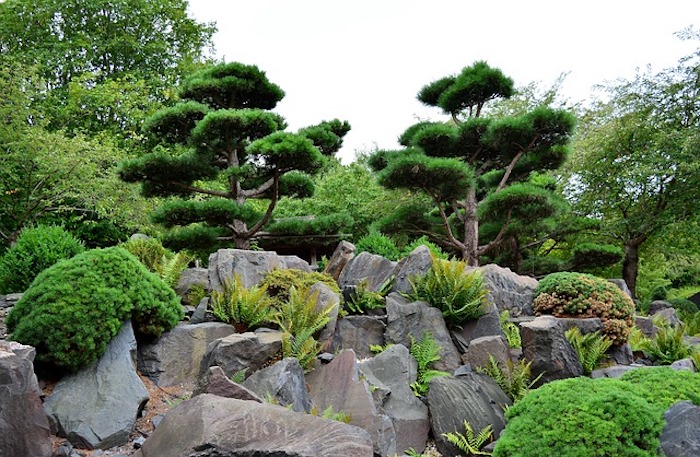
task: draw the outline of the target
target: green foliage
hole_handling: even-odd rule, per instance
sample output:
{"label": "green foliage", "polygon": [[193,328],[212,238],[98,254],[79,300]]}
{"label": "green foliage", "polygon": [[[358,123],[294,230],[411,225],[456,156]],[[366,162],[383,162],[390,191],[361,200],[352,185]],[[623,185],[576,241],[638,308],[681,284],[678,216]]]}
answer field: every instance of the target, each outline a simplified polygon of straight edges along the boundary
{"label": "green foliage", "polygon": [[575,271],[580,271],[592,268],[598,268],[615,264],[621,261],[624,255],[624,251],[619,247],[611,245],[603,245],[592,243],[582,243],[575,246],[573,250],[573,256],[571,262],[571,269]]}
{"label": "green foliage", "polygon": [[210,306],[213,314],[221,321],[233,325],[241,332],[247,331],[269,322],[273,319],[275,312],[271,306],[273,301],[266,295],[267,286],[254,286],[249,289],[245,287],[240,275],[234,275],[233,281],[228,280],[224,282],[222,291],[212,291]]}
{"label": "green foliage", "polygon": [[441,348],[429,332],[424,332],[420,340],[416,341],[411,334],[410,338],[411,342],[410,352],[417,362],[417,380],[410,385],[415,395],[421,397],[427,395],[430,380],[436,377],[445,376],[449,376],[449,373],[431,368],[433,363],[441,359],[440,354]]}
{"label": "green foliage", "polygon": [[663,427],[663,410],[645,400],[637,387],[627,382],[616,379],[592,379],[584,377],[549,382],[533,391],[506,411],[507,424],[494,449],[493,457],[538,457],[542,456],[581,457],[594,455],[607,456],[658,456],[659,437]]}
{"label": "green foliage", "polygon": [[323,283],[330,287],[334,292],[339,293],[339,288],[337,283],[331,276],[324,273],[316,272],[307,272],[297,269],[288,269],[276,268],[266,274],[260,285],[267,288],[268,293],[273,299],[276,306],[288,300],[292,286],[299,291],[304,291],[308,290],[315,284],[319,282]]}
{"label": "green foliage", "polygon": [[659,406],[664,411],[678,401],[689,400],[700,407],[700,375],[686,370],[674,370],[668,367],[646,367],[627,371],[620,379],[638,386],[639,394],[651,404]]}
{"label": "green foliage", "polygon": [[13,340],[37,347],[37,362],[69,371],[75,371],[98,359],[104,352],[109,342],[117,333],[125,320],[130,319],[137,335],[157,336],[176,325],[183,316],[182,308],[173,290],[151,273],[134,257],[123,249],[115,247],[88,251],[58,263],[41,273],[8,315],[7,325]]}
{"label": "green foliage", "polygon": [[630,329],[630,333],[628,338],[628,342],[632,351],[642,351],[644,347],[644,344],[646,344],[647,338],[639,327],[634,326]]}
{"label": "green foliage", "polygon": [[444,260],[433,257],[431,267],[425,275],[414,278],[411,282],[413,287],[410,297],[415,300],[422,300],[441,310],[447,324],[451,326],[458,326],[481,316],[485,313],[485,307],[487,303],[487,293],[481,273],[477,270],[469,271],[465,262],[453,260]]}
{"label": "green foliage", "polygon": [[368,289],[368,281],[366,278],[360,281],[351,295],[348,300],[344,300],[344,305],[350,313],[357,314],[363,314],[370,310],[382,308],[385,306],[385,296],[390,292],[393,282],[393,275],[375,292]]}
{"label": "green foliage", "polygon": [[478,367],[477,371],[485,374],[491,377],[514,403],[522,399],[539,380],[543,376],[543,372],[533,380],[531,380],[531,367],[532,361],[528,362],[521,360],[516,364],[507,358],[504,368],[493,356],[489,355],[489,365],[482,367]]}
{"label": "green foliage", "polygon": [[700,311],[694,312],[687,312],[681,311],[679,313],[679,317],[682,321],[684,325],[684,330],[687,336],[696,336],[700,337]]}
{"label": "green foliage", "polygon": [[190,262],[194,259],[193,255],[185,251],[175,253],[165,248],[156,238],[151,238],[143,239],[139,238],[128,241],[119,245],[132,254],[150,271],[157,274],[163,281],[171,287],[175,288],[183,271],[187,268]]}
{"label": "green foliage", "polygon": [[368,234],[360,238],[355,244],[356,254],[367,251],[372,254],[379,255],[393,261],[399,260],[400,252],[395,242],[389,237],[377,231],[371,231]]}
{"label": "green foliage", "polygon": [[672,306],[679,314],[683,313],[690,314],[700,312],[696,304],[689,300],[681,298],[675,298],[667,300]]}
{"label": "green foliage", "polygon": [[605,359],[607,350],[612,346],[612,341],[608,338],[601,335],[599,331],[582,334],[579,328],[574,326],[565,332],[565,336],[574,349],[583,368],[584,375],[590,375],[593,370],[597,368],[601,361]]}
{"label": "green foliage", "polygon": [[641,346],[643,351],[648,354],[651,359],[660,364],[667,365],[690,356],[692,352],[692,348],[685,340],[685,327],[681,324],[674,327],[665,322],[660,322],[656,324],[657,326],[657,331],[653,338],[643,342]]}
{"label": "green foliage", "polygon": [[329,405],[326,409],[319,413],[318,409],[315,405],[310,412],[310,414],[321,417],[325,419],[329,419],[348,424],[352,422],[352,416],[349,414],[342,411],[334,411],[333,405]]}
{"label": "green foliage", "polygon": [[276,305],[276,311],[272,319],[279,326],[283,333],[282,342],[282,351],[283,357],[293,357],[297,359],[304,370],[308,371],[312,368],[317,356],[321,350],[321,345],[314,337],[330,320],[330,314],[336,305],[332,304],[320,309],[318,301],[319,291],[310,292],[306,289],[298,289],[293,285],[288,292],[288,299]]}
{"label": "green foliage", "polygon": [[62,228],[57,226],[39,226],[35,228],[28,228],[22,231],[17,241],[0,259],[0,294],[12,293],[25,291],[40,272],[51,266],[60,260],[70,258],[84,251],[84,246],[80,241]]}
{"label": "green foliage", "polygon": [[431,253],[433,257],[441,259],[448,259],[448,254],[443,251],[439,246],[431,242],[427,236],[423,235],[402,247],[399,257],[400,258],[406,257],[418,247],[421,246],[427,246]]}
{"label": "green foliage", "polygon": [[492,453],[480,450],[493,439],[493,428],[490,423],[476,434],[467,420],[464,420],[465,434],[454,432],[443,433],[442,436],[445,437],[448,442],[454,445],[460,450],[466,453],[469,457],[473,456],[484,455],[491,456]]}
{"label": "green foliage", "polygon": [[395,344],[391,343],[386,344],[382,346],[382,345],[371,344],[369,347],[370,351],[375,354],[378,354],[393,346]]}
{"label": "green foliage", "polygon": [[508,310],[503,310],[499,315],[499,319],[500,325],[505,335],[510,348],[521,348],[522,346],[520,331],[518,326],[514,323],[509,320],[510,315]]}
{"label": "green foliage", "polygon": [[612,283],[592,275],[567,272],[561,272],[548,275],[540,281],[535,291],[534,309],[536,313],[549,314],[559,317],[573,317],[580,318],[599,317],[603,322],[603,333],[617,345],[626,343],[629,334],[629,330],[633,324],[634,304],[631,299]]}

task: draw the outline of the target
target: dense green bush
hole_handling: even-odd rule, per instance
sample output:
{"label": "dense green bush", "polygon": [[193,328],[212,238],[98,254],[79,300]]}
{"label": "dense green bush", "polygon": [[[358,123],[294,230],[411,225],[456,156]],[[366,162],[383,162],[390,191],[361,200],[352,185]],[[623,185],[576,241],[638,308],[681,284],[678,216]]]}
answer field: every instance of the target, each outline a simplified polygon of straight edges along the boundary
{"label": "dense green bush", "polygon": [[83,244],[71,234],[59,226],[40,226],[23,230],[16,242],[0,259],[0,294],[12,293],[25,291],[37,275],[60,260],[69,258],[85,250]]}
{"label": "dense green bush", "polygon": [[663,424],[663,409],[645,400],[640,393],[640,389],[631,383],[615,379],[594,379],[580,377],[551,382],[531,392],[505,412],[508,422],[494,449],[493,457],[536,457],[547,456],[570,457],[613,456],[619,457],[634,456],[656,456]]}
{"label": "dense green bush", "polygon": [[700,374],[689,371],[682,371],[674,370],[669,367],[650,367],[631,370],[624,374],[620,379],[631,383],[639,387],[639,394],[645,398],[648,402],[656,405],[665,410],[675,403],[680,401],[689,400],[700,407]]}
{"label": "dense green bush", "polygon": [[87,251],[68,260],[63,260],[41,273],[7,317],[7,326],[13,340],[37,347],[37,362],[69,371],[74,371],[98,359],[104,352],[108,343],[117,333],[125,320],[131,319],[137,335],[156,336],[176,325],[182,317],[183,311],[178,299],[172,289],[151,273],[133,256],[119,247]]}
{"label": "dense green bush", "polygon": [[603,323],[603,333],[616,344],[624,344],[627,340],[630,329],[633,324],[634,302],[616,286],[602,278],[587,274],[567,272],[560,272],[548,275],[540,281],[535,291],[534,309],[537,314],[549,314],[559,317],[592,318],[599,317]]}
{"label": "dense green bush", "polygon": [[439,246],[429,241],[428,236],[422,236],[414,240],[409,243],[402,248],[400,254],[399,258],[407,257],[413,250],[422,245],[427,246],[433,256],[437,258],[444,259],[448,259],[448,254],[443,251]]}
{"label": "dense green bush", "polygon": [[399,249],[394,241],[389,237],[377,231],[372,231],[361,238],[355,243],[356,253],[367,252],[385,257],[387,259],[394,261],[399,259],[400,255]]}

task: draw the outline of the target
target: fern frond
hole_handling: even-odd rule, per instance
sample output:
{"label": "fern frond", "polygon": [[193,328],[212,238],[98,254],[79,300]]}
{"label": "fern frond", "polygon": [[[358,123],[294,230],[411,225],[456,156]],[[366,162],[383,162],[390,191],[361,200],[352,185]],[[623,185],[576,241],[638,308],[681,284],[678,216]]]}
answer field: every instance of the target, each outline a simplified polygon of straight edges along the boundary
{"label": "fern frond", "polygon": [[493,433],[492,425],[490,424],[485,427],[475,436],[474,432],[469,422],[464,420],[465,434],[457,432],[444,433],[442,434],[447,440],[449,442],[457,447],[457,448],[471,456],[478,455],[493,455],[490,453],[485,451],[481,451],[481,449],[487,442],[491,440]]}

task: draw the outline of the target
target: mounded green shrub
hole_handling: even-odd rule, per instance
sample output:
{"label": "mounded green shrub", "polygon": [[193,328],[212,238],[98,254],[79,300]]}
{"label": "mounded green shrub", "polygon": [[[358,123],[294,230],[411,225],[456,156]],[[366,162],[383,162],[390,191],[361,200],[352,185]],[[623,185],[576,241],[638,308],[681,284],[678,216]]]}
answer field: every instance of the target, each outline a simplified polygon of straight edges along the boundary
{"label": "mounded green shrub", "polygon": [[385,257],[387,259],[394,261],[399,259],[400,255],[400,251],[395,242],[389,237],[377,231],[372,231],[361,238],[355,243],[356,253],[367,252]]}
{"label": "mounded green shrub", "polygon": [[124,249],[115,247],[88,251],[67,260],[61,261],[41,273],[8,315],[6,323],[13,340],[34,346],[37,350],[36,362],[68,371],[74,371],[98,359],[104,352],[109,342],[117,333],[125,320],[131,319],[137,335],[156,336],[176,325],[181,319],[184,312],[173,290]]}
{"label": "mounded green shrub", "polygon": [[656,405],[665,410],[678,401],[689,400],[700,407],[700,374],[684,370],[680,371],[674,370],[669,367],[650,367],[631,370],[624,374],[620,379],[631,383],[639,387],[640,394],[649,402]]}
{"label": "mounded green shrub", "polygon": [[550,314],[557,317],[592,318],[599,317],[603,323],[603,333],[616,344],[625,344],[629,335],[630,329],[633,325],[634,302],[615,285],[606,280],[589,274],[566,272],[560,272],[548,275],[540,281],[535,291],[534,309],[537,314]]}
{"label": "mounded green shrub", "polygon": [[506,411],[507,425],[494,450],[493,457],[539,457],[543,456],[576,457],[609,456],[624,457],[658,456],[657,450],[663,425],[663,409],[649,402],[641,395],[637,386],[617,379],[594,379],[579,377],[549,383],[531,392]]}
{"label": "mounded green shrub", "polygon": [[60,260],[69,258],[85,250],[81,241],[59,226],[39,226],[35,228],[29,228],[22,231],[16,242],[0,259],[0,294],[21,292],[25,291],[40,272],[51,266]]}

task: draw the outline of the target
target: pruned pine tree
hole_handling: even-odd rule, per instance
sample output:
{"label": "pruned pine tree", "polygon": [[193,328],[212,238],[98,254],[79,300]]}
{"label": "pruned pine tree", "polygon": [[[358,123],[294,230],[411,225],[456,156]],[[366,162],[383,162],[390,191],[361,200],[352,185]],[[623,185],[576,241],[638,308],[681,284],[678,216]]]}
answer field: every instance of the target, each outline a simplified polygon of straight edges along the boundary
{"label": "pruned pine tree", "polygon": [[168,202],[153,215],[153,219],[169,228],[180,228],[171,232],[169,240],[172,247],[207,248],[223,243],[245,249],[250,246],[250,240],[267,224],[280,195],[306,196],[314,192],[310,176],[321,168],[326,156],[332,156],[341,146],[343,137],[350,129],[349,123],[337,120],[325,121],[294,133],[286,132],[285,119],[271,111],[284,96],[282,89],[268,80],[264,72],[254,66],[237,63],[214,65],[196,73],[183,81],[179,91],[181,101],[175,106],[158,111],[146,121],[145,128],[157,141],[150,154],[122,163],[120,177],[127,182],[142,182],[142,193],[147,196],[179,197]]}
{"label": "pruned pine tree", "polygon": [[[430,197],[433,206],[420,216],[439,221],[439,225],[421,224],[412,219],[410,223],[421,233],[428,234],[439,243],[457,251],[472,265],[477,265],[480,257],[501,243],[508,227],[517,215],[518,208],[528,207],[528,216],[536,206],[538,215],[554,211],[551,192],[527,182],[534,172],[559,168],[566,157],[575,121],[571,113],[542,106],[521,115],[496,119],[483,116],[485,106],[492,100],[510,97],[513,93],[513,81],[498,70],[481,61],[463,69],[460,74],[440,79],[422,88],[417,99],[429,106],[439,107],[452,118],[446,122],[422,122],[408,128],[399,140],[405,149],[397,151],[377,151],[369,162],[379,173],[379,182],[387,188],[404,188],[423,192]],[[492,239],[479,244],[480,218],[495,214],[502,222],[500,229]]]}

